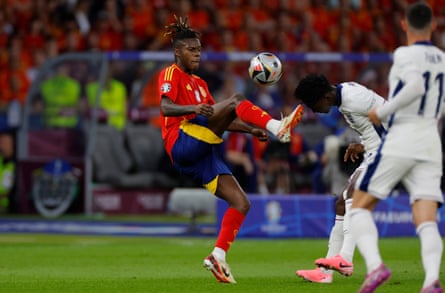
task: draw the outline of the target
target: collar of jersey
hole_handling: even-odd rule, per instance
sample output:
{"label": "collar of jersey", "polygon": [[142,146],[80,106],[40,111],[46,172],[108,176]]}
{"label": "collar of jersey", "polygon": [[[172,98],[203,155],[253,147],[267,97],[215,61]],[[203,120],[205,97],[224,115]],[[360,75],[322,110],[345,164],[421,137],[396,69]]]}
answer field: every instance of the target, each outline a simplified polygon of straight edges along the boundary
{"label": "collar of jersey", "polygon": [[335,87],[337,87],[336,94],[337,102],[337,106],[341,106],[342,100],[342,93],[341,95],[342,86],[343,85],[339,84]]}
{"label": "collar of jersey", "polygon": [[417,45],[433,45],[431,41],[418,41],[413,44]]}

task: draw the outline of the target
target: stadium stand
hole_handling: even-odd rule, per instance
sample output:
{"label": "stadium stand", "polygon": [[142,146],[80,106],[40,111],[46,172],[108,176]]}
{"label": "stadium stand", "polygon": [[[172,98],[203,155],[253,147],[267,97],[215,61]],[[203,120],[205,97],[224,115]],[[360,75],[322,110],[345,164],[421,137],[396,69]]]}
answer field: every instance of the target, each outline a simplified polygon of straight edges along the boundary
{"label": "stadium stand", "polygon": [[[203,65],[198,73],[209,81],[212,93],[221,92],[222,79],[228,75],[236,77],[237,88],[243,90],[249,99],[257,93],[247,78],[245,62],[247,52],[269,50],[293,55],[283,64],[286,78],[280,81],[277,99],[283,102],[271,112],[280,113],[282,109],[298,102],[292,99],[292,90],[300,77],[309,72],[322,71],[334,82],[356,80],[384,95],[387,91],[386,77],[390,62],[374,62],[361,57],[369,53],[385,55],[404,42],[399,20],[405,4],[413,0],[392,1],[380,0],[333,1],[329,0],[302,1],[222,0],[208,1],[174,0],[141,1],[137,0],[75,0],[41,1],[22,0],[0,5],[0,87],[0,131],[17,131],[17,124],[9,124],[8,109],[12,101],[20,106],[20,115],[29,119],[26,126],[30,136],[25,145],[18,145],[18,149],[26,148],[32,152],[50,150],[58,144],[79,158],[89,152],[85,139],[93,127],[86,106],[86,84],[100,79],[101,57],[96,56],[90,65],[78,61],[70,65],[69,76],[80,83],[81,91],[77,113],[79,121],[74,130],[77,140],[63,128],[47,133],[44,116],[47,103],[32,90],[33,81],[38,86],[44,80],[38,80],[39,73],[45,64],[68,54],[109,53],[107,62],[117,56],[139,52],[142,56],[147,53],[156,53],[157,61],[139,57],[125,62],[118,61],[112,76],[126,86],[128,112],[141,105],[149,113],[144,128],[142,121],[128,123],[116,139],[123,150],[115,159],[129,159],[126,163],[103,160],[107,143],[110,139],[101,125],[97,125],[98,135],[96,145],[104,150],[104,154],[96,151],[94,177],[98,184],[114,184],[122,186],[159,186],[169,188],[175,181],[175,174],[165,167],[170,162],[165,157],[149,156],[145,148],[149,146],[158,151],[158,147],[140,137],[146,132],[153,134],[153,127],[157,127],[158,108],[153,104],[157,98],[151,93],[156,80],[155,74],[163,62],[171,62],[171,56],[161,55],[172,46],[163,35],[164,25],[171,22],[174,14],[188,16],[192,25],[203,33],[203,59],[212,54],[220,56]],[[305,121],[298,130],[311,145],[316,145],[325,134],[338,131],[342,124],[328,126],[318,123],[320,118],[306,116]],[[438,27],[432,40],[445,49],[445,4],[443,0],[429,0],[438,18]],[[335,52],[346,54],[358,54],[349,58],[336,60]],[[194,186],[193,182],[180,178],[179,186]],[[105,170],[101,164],[115,164],[116,171]],[[321,59],[313,60],[314,53],[325,53]],[[151,177],[147,180],[136,177],[149,172]],[[240,54],[234,60],[226,57],[230,53]],[[33,143],[39,143],[43,148],[33,149]],[[52,153],[64,155],[64,151],[56,150]],[[140,82],[137,89],[133,90],[136,80]],[[54,143],[50,147],[50,137]],[[124,179],[127,174],[133,177]],[[50,77],[49,71],[44,77]]]}

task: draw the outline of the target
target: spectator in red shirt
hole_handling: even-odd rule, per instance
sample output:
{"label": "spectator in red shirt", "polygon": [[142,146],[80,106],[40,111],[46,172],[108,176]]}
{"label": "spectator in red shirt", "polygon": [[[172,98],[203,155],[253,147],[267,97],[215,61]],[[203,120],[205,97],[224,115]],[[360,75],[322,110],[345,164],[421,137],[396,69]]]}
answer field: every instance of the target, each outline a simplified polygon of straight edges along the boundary
{"label": "spectator in red shirt", "polygon": [[0,92],[0,110],[5,111],[11,101],[16,100],[22,105],[24,104],[26,97],[30,84],[27,74],[26,69],[20,65],[20,61],[17,56],[12,55],[9,60],[9,64],[8,69],[0,72],[0,87],[3,89]]}

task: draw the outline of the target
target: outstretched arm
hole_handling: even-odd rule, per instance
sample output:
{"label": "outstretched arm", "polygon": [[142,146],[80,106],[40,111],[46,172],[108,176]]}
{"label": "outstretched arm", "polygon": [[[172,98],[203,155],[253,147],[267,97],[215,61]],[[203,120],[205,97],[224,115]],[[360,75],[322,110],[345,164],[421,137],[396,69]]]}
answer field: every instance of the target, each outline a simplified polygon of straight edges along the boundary
{"label": "outstretched arm", "polygon": [[181,105],[175,104],[172,100],[165,96],[163,96],[161,100],[160,107],[163,115],[167,117],[168,116],[178,116],[190,114],[198,114],[203,116],[208,117],[212,116],[214,111],[212,106],[208,104],[186,105]]}
{"label": "outstretched arm", "polygon": [[254,127],[242,121],[238,118],[236,118],[229,126],[227,130],[229,131],[236,132],[240,132],[249,133],[256,137],[261,141],[267,141],[269,137],[267,131],[263,129]]}

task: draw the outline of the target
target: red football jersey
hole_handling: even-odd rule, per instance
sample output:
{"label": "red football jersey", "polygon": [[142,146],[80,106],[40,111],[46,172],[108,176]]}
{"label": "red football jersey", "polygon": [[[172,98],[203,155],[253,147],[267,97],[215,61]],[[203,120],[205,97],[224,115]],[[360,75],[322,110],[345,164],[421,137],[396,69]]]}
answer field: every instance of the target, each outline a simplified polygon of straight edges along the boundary
{"label": "red football jersey", "polygon": [[[172,100],[175,104],[182,105],[195,105],[205,103],[213,105],[215,102],[208,89],[207,83],[198,76],[184,72],[175,63],[160,72],[158,82],[159,99],[165,96]],[[189,120],[194,118],[197,114],[191,114],[180,116],[174,116],[164,117],[161,110],[160,114],[162,126],[162,135],[165,143],[166,151],[170,154],[172,147],[178,136],[179,128],[180,125],[183,120]]]}

